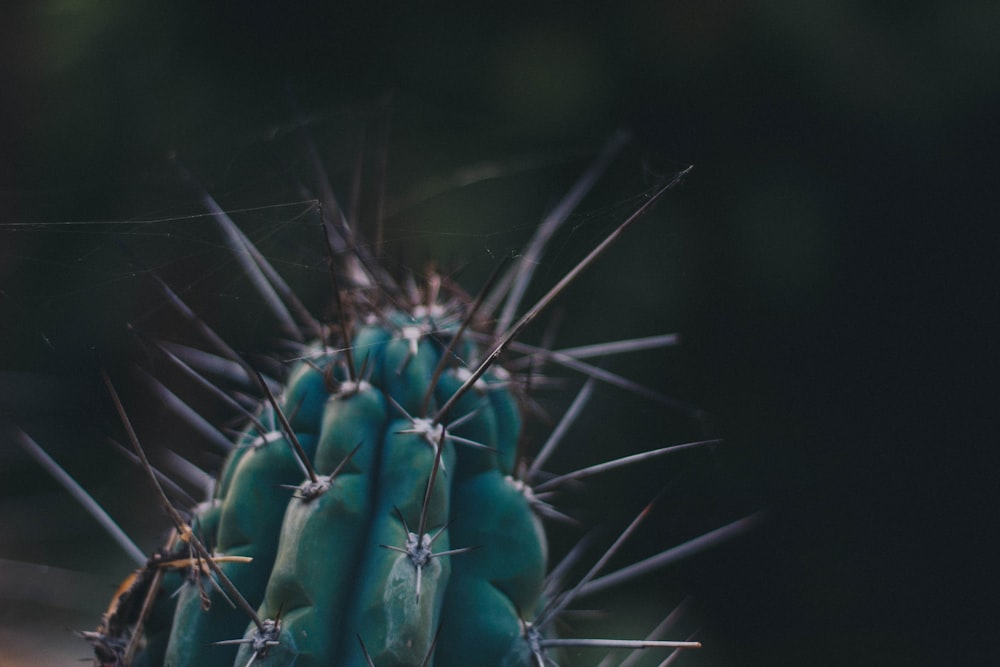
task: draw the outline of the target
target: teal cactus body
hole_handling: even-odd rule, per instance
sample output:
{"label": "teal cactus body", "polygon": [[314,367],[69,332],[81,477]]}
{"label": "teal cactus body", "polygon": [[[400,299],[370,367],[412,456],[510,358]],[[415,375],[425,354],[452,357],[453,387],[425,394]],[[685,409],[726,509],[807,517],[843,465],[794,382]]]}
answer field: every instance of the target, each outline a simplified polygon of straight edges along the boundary
{"label": "teal cactus body", "polygon": [[[491,372],[454,406],[455,432],[429,418],[463,383],[452,361],[431,385],[440,363],[458,329],[456,318],[430,317],[439,304],[411,313],[392,310],[353,332],[353,365],[365,376],[350,378],[344,352],[313,345],[313,355],[293,365],[281,406],[319,481],[306,477],[287,436],[277,428],[274,411],[265,406],[257,421],[275,429],[263,434],[253,425],[246,430],[224,466],[213,510],[218,512],[218,527],[202,536],[222,554],[252,556],[253,563],[225,563],[222,568],[263,620],[276,621],[278,645],[262,649],[253,642],[260,630],[216,591],[209,594],[210,608],[202,610],[203,583],[193,580],[181,589],[164,656],[153,655],[159,646],[151,642],[139,659],[143,664],[198,665],[366,665],[365,650],[378,667],[418,665],[430,654],[436,638],[437,665],[516,664],[527,654],[519,615],[538,608],[547,561],[544,530],[531,509],[527,486],[511,477],[521,422],[510,387]],[[458,341],[465,359],[478,359],[482,352],[467,341]],[[218,643],[243,638],[247,643]]]}
{"label": "teal cactus body", "polygon": [[[587,527],[558,503],[560,491],[586,477],[716,441],[710,440],[653,448],[556,475],[542,469],[599,380],[683,411],[686,406],[585,361],[590,356],[654,349],[674,343],[673,336],[654,336],[555,352],[515,342],[523,329],[687,172],[662,185],[527,310],[520,304],[547,242],[623,141],[617,135],[513,263],[474,299],[432,269],[422,280],[410,274],[395,278],[348,225],[327,219],[336,201],[310,209],[324,234],[336,309],[323,323],[314,318],[254,245],[206,193],[201,198],[223,232],[221,246],[231,253],[277,325],[277,340],[259,369],[253,354],[237,354],[155,273],[152,283],[198,337],[202,348],[141,338],[144,349],[225,401],[238,418],[206,436],[215,445],[229,448],[224,461],[213,465],[215,483],[206,503],[171,500],[158,482],[109,374],[101,372],[134,451],[174,527],[163,548],[145,564],[139,548],[129,551],[141,567],[114,597],[97,630],[81,633],[92,645],[98,667],[468,667],[543,667],[576,658],[569,646],[635,650],[697,647],[696,641],[663,641],[660,628],[644,639],[563,638],[557,625],[579,598],[662,567],[674,557],[669,550],[609,574],[607,566],[649,507],[596,558],[591,547],[604,539],[594,529],[578,547],[551,549],[547,523],[554,520]],[[524,434],[539,366],[557,362],[590,377],[544,445]],[[689,553],[747,528],[745,523],[706,535]],[[208,422],[188,407],[177,413],[203,433]],[[157,382],[152,391],[175,408],[183,401]]]}

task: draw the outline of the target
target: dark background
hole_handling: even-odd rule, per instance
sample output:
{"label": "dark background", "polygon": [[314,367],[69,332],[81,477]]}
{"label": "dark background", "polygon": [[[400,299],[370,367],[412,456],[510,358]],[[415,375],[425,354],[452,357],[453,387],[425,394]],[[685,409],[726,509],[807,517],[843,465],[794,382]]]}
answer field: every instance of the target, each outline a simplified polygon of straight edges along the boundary
{"label": "dark background", "polygon": [[[507,190],[472,191],[491,204],[451,203],[453,215],[487,211],[472,234],[474,262],[487,249],[508,250],[586,162],[585,157],[619,126],[633,130],[634,145],[600,206],[615,203],[580,242],[596,239],[654,176],[694,163],[695,169],[655,218],[577,299],[624,304],[608,314],[654,333],[680,327],[686,340],[661,385],[708,410],[727,441],[703,492],[720,520],[768,507],[772,521],[756,533],[683,566],[683,575],[699,603],[711,664],[987,664],[995,617],[982,562],[989,559],[995,434],[974,419],[995,402],[988,347],[975,331],[996,312],[996,283],[977,249],[988,249],[997,216],[985,197],[996,188],[1000,7],[991,2],[629,2],[612,6],[541,2],[502,9],[420,2],[349,5],[179,2],[82,3],[51,0],[5,7],[1,24],[0,217],[4,223],[115,220],[181,215],[195,199],[179,186],[163,155],[174,149],[231,208],[258,194],[250,173],[262,160],[253,147],[292,116],[290,99],[322,128],[321,147],[351,149],[349,139],[391,92],[390,193],[479,159],[509,166],[516,156],[543,155],[558,167],[512,175],[513,190],[530,193],[523,208],[501,209]],[[24,227],[0,232],[5,413],[40,422],[43,401],[64,401],[73,414],[75,397],[101,390],[68,367],[91,347],[117,364],[114,314],[130,311],[143,296],[115,291],[128,266],[118,257],[107,292],[97,289],[90,268],[106,260],[108,231],[90,224],[74,239]],[[33,542],[23,513],[49,496],[23,488],[32,464],[4,441],[6,588],[13,559],[95,572],[104,558],[44,535]],[[27,605],[32,596],[11,588],[3,617],[8,642],[37,627],[80,623]],[[98,490],[111,471],[82,467],[77,473]],[[650,271],[647,286],[620,291],[634,271]],[[414,229],[432,209],[401,216]],[[419,238],[429,246],[461,224]],[[350,158],[341,157],[333,172],[349,173]],[[58,390],[37,378],[67,377]],[[83,275],[79,295],[65,286]],[[49,353],[40,331],[62,352]]]}

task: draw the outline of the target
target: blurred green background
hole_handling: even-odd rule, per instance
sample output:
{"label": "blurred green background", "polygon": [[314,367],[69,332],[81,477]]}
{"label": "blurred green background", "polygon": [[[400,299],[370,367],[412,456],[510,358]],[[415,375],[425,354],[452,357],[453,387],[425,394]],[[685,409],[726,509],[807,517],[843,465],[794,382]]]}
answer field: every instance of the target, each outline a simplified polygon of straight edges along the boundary
{"label": "blurred green background", "polygon": [[[39,0],[0,8],[0,223],[3,413],[48,432],[47,445],[89,423],[96,432],[114,427],[89,369],[95,358],[126,364],[122,314],[140,312],[154,326],[158,316],[103,226],[26,228],[17,223],[173,218],[174,223],[128,230],[145,261],[180,275],[209,267],[180,217],[198,208],[164,157],[173,150],[228,207],[298,200],[286,191],[273,199],[292,140],[281,141],[296,105],[310,121],[335,180],[347,187],[361,136],[377,136],[390,109],[388,192],[398,206],[438,186],[448,196],[410,205],[389,221],[389,241],[418,240],[414,266],[435,252],[472,265],[515,248],[601,144],[619,126],[632,130],[633,144],[547,270],[550,277],[613,226],[655,178],[694,163],[693,174],[569,301],[570,312],[586,303],[613,304],[586,332],[566,331],[566,343],[612,338],[618,330],[648,334],[681,329],[686,345],[661,364],[634,369],[652,384],[708,409],[727,443],[679,513],[721,522],[765,506],[773,521],[759,532],[672,572],[696,597],[709,649],[685,664],[942,664],[981,654],[989,616],[959,613],[981,598],[987,582],[965,557],[982,549],[992,460],[967,415],[996,397],[968,390],[987,372],[962,314],[989,319],[997,304],[989,264],[965,253],[985,245],[997,216],[984,197],[996,190],[1000,7],[996,2],[711,2],[538,3],[506,6],[444,3],[194,2]],[[88,653],[66,629],[96,624],[94,601],[130,566],[99,538],[86,542],[87,524],[12,444],[2,442],[1,557],[0,665],[52,663]],[[130,469],[113,457],[53,444],[63,460],[106,502],[120,502]],[[47,601],[15,561],[95,573]],[[486,165],[500,176],[460,188],[468,165]],[[228,284],[209,283],[195,293],[236,303]],[[249,222],[288,221],[294,214],[270,211]],[[180,248],[191,260],[168,260]]]}

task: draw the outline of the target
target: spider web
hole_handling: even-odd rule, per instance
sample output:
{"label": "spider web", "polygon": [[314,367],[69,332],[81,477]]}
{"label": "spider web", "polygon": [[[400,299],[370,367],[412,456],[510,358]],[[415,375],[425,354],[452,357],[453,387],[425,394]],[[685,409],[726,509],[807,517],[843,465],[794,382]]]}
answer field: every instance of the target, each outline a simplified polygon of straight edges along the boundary
{"label": "spider web", "polygon": [[[0,308],[7,326],[1,369],[44,364],[45,348],[105,347],[100,341],[118,341],[123,322],[163,330],[165,303],[151,297],[152,273],[166,280],[195,311],[213,323],[235,322],[237,331],[245,336],[265,325],[260,298],[253,292],[195,190],[204,187],[317,315],[327,315],[329,288],[324,244],[317,221],[322,210],[318,181],[326,177],[346,214],[359,220],[358,231],[372,245],[377,241],[382,262],[402,274],[421,276],[431,267],[453,275],[473,294],[502,259],[517,257],[536,226],[581,171],[594,150],[560,149],[456,163],[437,157],[428,173],[406,150],[399,158],[400,173],[379,174],[371,165],[383,147],[363,146],[342,131],[321,134],[321,125],[310,125],[318,155],[334,156],[324,174],[316,174],[291,128],[274,128],[231,149],[232,157],[194,151],[190,168],[198,185],[189,186],[169,160],[125,184],[105,209],[91,219],[5,220],[0,227]],[[630,185],[603,184],[550,245],[535,276],[536,291],[552,283],[639,204],[652,188],[636,187],[636,181],[651,180],[634,154],[622,172]],[[257,342],[247,339],[241,343],[248,348]],[[383,196],[381,181],[390,181]]]}

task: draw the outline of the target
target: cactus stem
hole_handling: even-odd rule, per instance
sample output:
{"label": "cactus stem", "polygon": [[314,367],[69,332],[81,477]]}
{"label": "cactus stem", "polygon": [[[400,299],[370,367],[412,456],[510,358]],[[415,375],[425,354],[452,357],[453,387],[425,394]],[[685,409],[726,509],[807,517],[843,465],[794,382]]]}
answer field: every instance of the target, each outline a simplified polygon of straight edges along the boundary
{"label": "cactus stem", "polygon": [[[153,269],[141,267],[211,354],[140,335],[141,344],[158,348],[178,370],[248,421],[232,439],[148,373],[138,370],[155,395],[191,427],[225,450],[238,447],[224,465],[214,503],[185,513],[164,493],[164,477],[151,466],[108,373],[100,372],[134,452],[174,527],[168,544],[132,576],[143,585],[131,600],[118,594],[121,614],[88,635],[100,664],[201,664],[206,645],[242,645],[219,653],[225,664],[252,665],[325,664],[338,657],[352,664],[430,664],[443,626],[442,661],[457,665],[488,655],[483,663],[555,666],[559,646],[612,649],[694,648],[697,641],[664,641],[660,624],[646,639],[556,639],[556,625],[583,596],[644,574],[747,529],[727,527],[599,578],[655,506],[651,501],[599,555],[590,551],[599,532],[590,531],[546,577],[550,558],[543,519],[580,524],[551,503],[571,482],[720,440],[705,440],[658,448],[555,474],[543,471],[601,381],[700,417],[697,409],[581,360],[593,357],[662,348],[678,342],[676,333],[550,351],[556,326],[542,332],[543,349],[516,342],[529,326],[692,169],[684,169],[660,186],[523,313],[522,304],[544,251],[628,140],[618,132],[547,217],[513,266],[504,257],[473,301],[441,273],[389,275],[355,229],[366,145],[362,140],[348,208],[340,208],[324,177],[306,214],[319,216],[338,324],[318,322],[247,236],[176,160],[220,229],[224,251],[239,264],[276,323],[278,339],[267,357],[237,354]],[[525,456],[523,419],[534,404],[516,391],[489,392],[550,379],[534,371],[550,361],[584,374],[583,386],[532,462]],[[189,585],[165,569],[182,567],[205,577],[231,607],[224,632],[208,627],[221,617],[204,613],[214,592],[200,579]],[[166,619],[166,588],[184,587],[183,603]],[[323,173],[306,129],[299,118],[295,121],[317,174]],[[219,566],[255,556],[255,566]],[[505,369],[496,363],[507,355],[521,358]],[[206,546],[246,556],[214,556]],[[527,369],[526,375],[511,379],[509,368]],[[498,318],[489,330],[482,311]],[[283,365],[291,355],[297,363],[289,372]],[[579,581],[566,573],[587,569]],[[428,592],[421,591],[424,570],[428,576]],[[356,631],[361,654],[349,639]],[[271,378],[287,378],[284,388]]]}

